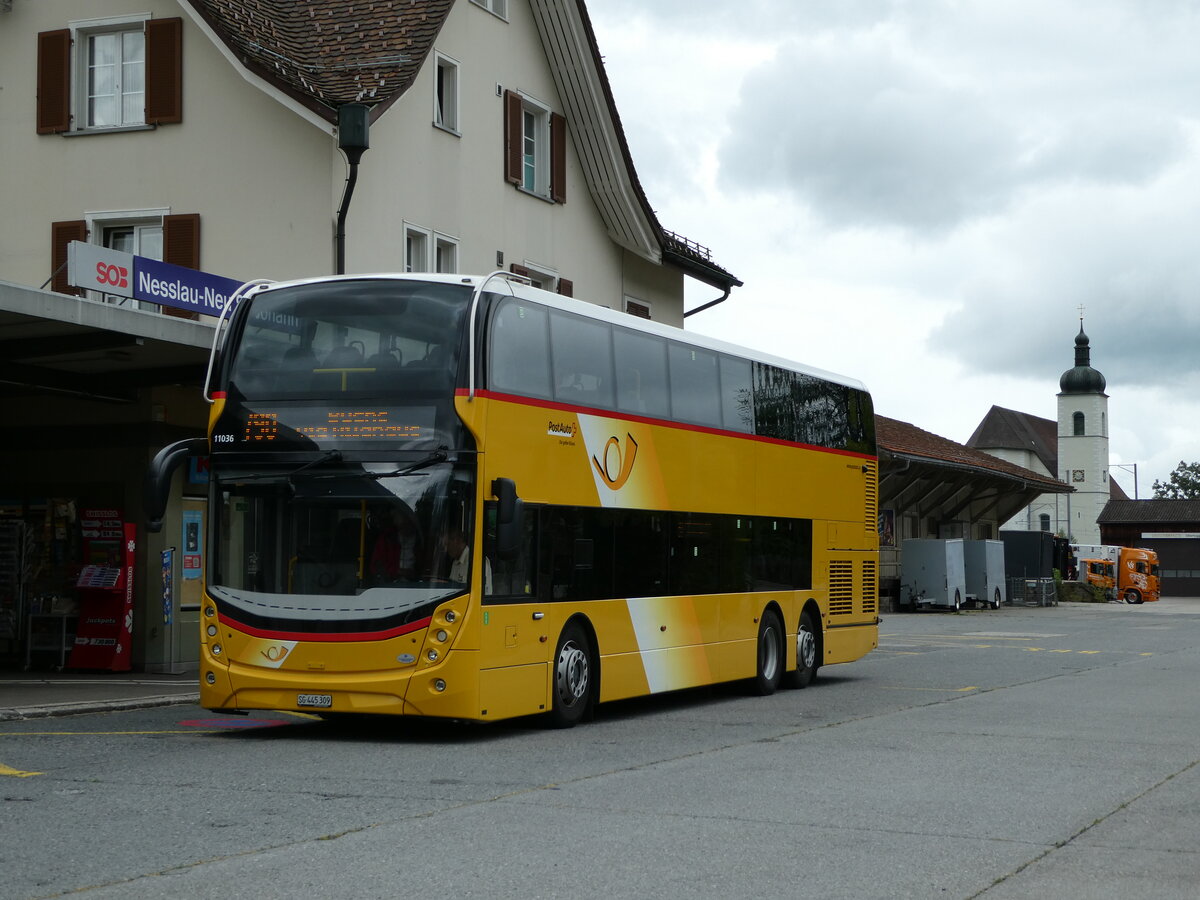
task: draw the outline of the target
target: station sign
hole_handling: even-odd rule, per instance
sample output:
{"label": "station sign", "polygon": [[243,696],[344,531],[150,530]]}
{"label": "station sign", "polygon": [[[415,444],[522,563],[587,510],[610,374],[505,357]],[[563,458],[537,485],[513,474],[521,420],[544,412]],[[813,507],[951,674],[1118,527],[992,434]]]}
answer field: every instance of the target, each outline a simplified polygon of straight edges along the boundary
{"label": "station sign", "polygon": [[219,317],[233,294],[244,283],[237,280],[79,241],[72,241],[68,247],[68,283],[76,287]]}

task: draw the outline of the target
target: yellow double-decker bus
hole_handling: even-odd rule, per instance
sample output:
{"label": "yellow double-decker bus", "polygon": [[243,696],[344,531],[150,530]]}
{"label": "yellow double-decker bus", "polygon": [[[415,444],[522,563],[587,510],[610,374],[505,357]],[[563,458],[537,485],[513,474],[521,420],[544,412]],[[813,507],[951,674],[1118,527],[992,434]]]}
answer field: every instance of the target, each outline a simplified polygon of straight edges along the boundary
{"label": "yellow double-decker bus", "polygon": [[546,292],[499,273],[484,277],[421,275],[338,277],[253,286],[218,333],[219,350],[206,387],[212,401],[208,438],[163,448],[148,474],[149,519],[161,518],[172,468],[189,453],[210,455],[211,526],[201,621],[201,705],[213,710],[289,709],[323,713],[377,713],[488,721],[542,713],[555,725],[574,725],[602,702],[743,679],[761,694],[809,683],[820,666],[859,659],[878,644],[876,456],[872,399],[859,382]]}

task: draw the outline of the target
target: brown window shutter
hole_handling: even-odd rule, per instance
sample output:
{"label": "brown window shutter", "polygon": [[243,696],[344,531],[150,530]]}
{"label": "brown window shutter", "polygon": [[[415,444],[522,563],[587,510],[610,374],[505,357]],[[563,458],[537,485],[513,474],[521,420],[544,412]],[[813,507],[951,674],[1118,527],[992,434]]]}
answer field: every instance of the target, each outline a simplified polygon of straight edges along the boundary
{"label": "brown window shutter", "polygon": [[51,269],[52,273],[51,288],[55,292],[79,296],[84,296],[84,290],[71,286],[68,282],[68,246],[71,241],[87,241],[87,226],[84,220],[52,222],[52,250]]}
{"label": "brown window shutter", "polygon": [[551,199],[556,203],[566,203],[566,121],[564,117],[558,114],[552,113],[550,117],[551,147],[551,164],[550,181]]}
{"label": "brown window shutter", "polygon": [[558,289],[557,291],[560,295],[568,297],[573,297],[573,282],[567,279],[559,278],[558,281]]}
{"label": "brown window shutter", "polygon": [[[169,263],[194,269],[200,269],[200,218],[198,214],[180,214],[163,216],[163,261]],[[195,312],[161,306],[161,312],[165,315],[196,320],[200,316]]]}
{"label": "brown window shutter", "polygon": [[504,134],[505,156],[504,168],[506,181],[518,185],[522,183],[522,142],[523,132],[522,101],[518,94],[506,90],[504,94]]}
{"label": "brown window shutter", "polygon": [[526,266],[514,263],[510,265],[510,271],[516,275],[528,278],[530,275],[530,271]]}
{"label": "brown window shutter", "polygon": [[145,120],[147,124],[169,124],[182,122],[182,18],[168,18],[147,20],[145,24],[146,54],[146,75]]}
{"label": "brown window shutter", "polygon": [[181,214],[163,216],[163,261],[169,263],[195,269],[200,268],[200,218],[198,214]]}
{"label": "brown window shutter", "polygon": [[36,133],[49,134],[68,131],[70,127],[70,58],[71,38],[69,29],[38,33],[37,46],[37,94]]}

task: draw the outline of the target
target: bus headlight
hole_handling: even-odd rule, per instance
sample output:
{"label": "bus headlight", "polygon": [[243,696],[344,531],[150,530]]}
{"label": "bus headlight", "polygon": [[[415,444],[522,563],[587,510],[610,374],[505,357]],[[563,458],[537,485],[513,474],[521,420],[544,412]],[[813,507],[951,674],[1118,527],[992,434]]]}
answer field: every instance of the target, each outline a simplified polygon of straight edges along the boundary
{"label": "bus headlight", "polygon": [[431,648],[427,653],[427,657],[431,662],[437,660],[439,656],[438,652],[435,648]]}
{"label": "bus headlight", "polygon": [[438,630],[435,635],[436,640],[443,643],[447,640],[448,636],[447,632],[444,630]]}
{"label": "bus headlight", "polygon": [[217,626],[210,624],[206,629],[208,636],[216,636],[218,632]]}
{"label": "bus headlight", "polygon": [[219,656],[222,652],[222,648],[220,644],[213,644],[211,648],[212,655]]}
{"label": "bus headlight", "polygon": [[207,606],[205,609],[205,616],[210,618],[216,615],[215,607],[211,606]]}
{"label": "bus headlight", "polygon": [[434,687],[435,691],[440,692],[444,692],[446,689],[446,682],[442,679],[438,678],[434,683]]}
{"label": "bus headlight", "polygon": [[457,613],[453,610],[446,610],[444,617],[446,622],[451,623],[455,622],[457,618]]}
{"label": "bus headlight", "polygon": [[211,671],[206,673],[205,679],[208,684],[211,685],[215,684],[216,680],[215,674]]}

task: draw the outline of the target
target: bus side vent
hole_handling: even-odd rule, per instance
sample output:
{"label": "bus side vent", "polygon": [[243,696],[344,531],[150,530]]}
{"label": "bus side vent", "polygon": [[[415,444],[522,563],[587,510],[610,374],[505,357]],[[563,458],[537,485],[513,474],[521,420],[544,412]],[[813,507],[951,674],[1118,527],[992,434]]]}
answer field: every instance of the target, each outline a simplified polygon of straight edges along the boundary
{"label": "bus side vent", "polygon": [[849,615],[853,613],[853,597],[854,593],[853,574],[853,563],[849,561],[831,561],[829,571],[829,611],[831,616],[844,615]]}
{"label": "bus side vent", "polygon": [[878,589],[877,566],[875,561],[871,560],[863,562],[862,573],[862,614],[875,614],[878,610]]}
{"label": "bus side vent", "polygon": [[864,470],[865,527],[868,533],[874,534],[878,532],[879,526],[878,518],[877,469],[877,464],[865,464]]}

